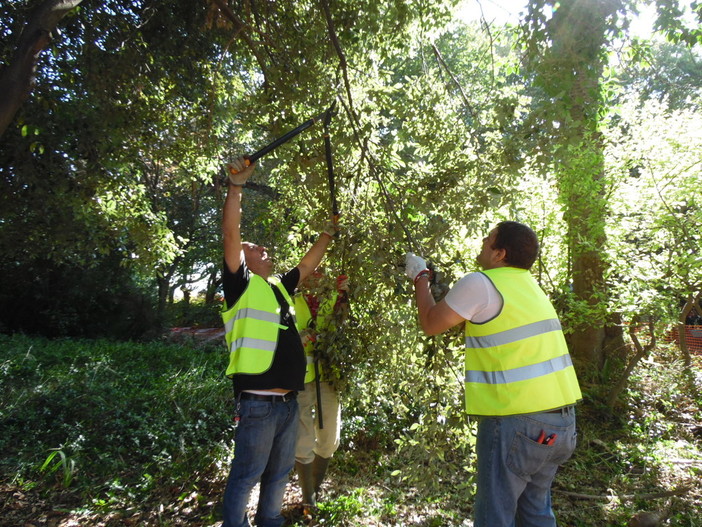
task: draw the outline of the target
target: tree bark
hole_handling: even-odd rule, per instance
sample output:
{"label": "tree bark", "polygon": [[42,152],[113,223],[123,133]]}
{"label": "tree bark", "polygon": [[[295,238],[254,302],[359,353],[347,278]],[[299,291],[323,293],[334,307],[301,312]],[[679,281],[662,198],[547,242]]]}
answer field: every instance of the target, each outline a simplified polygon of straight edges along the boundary
{"label": "tree bark", "polygon": [[35,73],[40,54],[50,43],[50,35],[62,18],[75,7],[80,4],[82,0],[46,0],[32,14],[23,29],[9,65],[0,71],[0,128],[0,138],[4,134],[21,106],[31,92],[35,82]]}
{"label": "tree bark", "polygon": [[551,52],[545,63],[544,78],[552,83],[552,94],[561,99],[561,112],[555,138],[559,145],[554,157],[558,178],[560,199],[564,207],[564,219],[567,225],[566,239],[571,259],[572,289],[575,301],[573,307],[569,340],[570,351],[579,362],[601,367],[604,362],[605,329],[607,316],[605,304],[607,293],[605,279],[606,263],[603,250],[606,242],[605,228],[607,208],[604,192],[604,151],[599,125],[599,115],[603,104],[600,85],[604,64],[604,50],[607,39],[607,19],[616,13],[613,7],[603,4],[563,0],[548,25],[552,39]]}

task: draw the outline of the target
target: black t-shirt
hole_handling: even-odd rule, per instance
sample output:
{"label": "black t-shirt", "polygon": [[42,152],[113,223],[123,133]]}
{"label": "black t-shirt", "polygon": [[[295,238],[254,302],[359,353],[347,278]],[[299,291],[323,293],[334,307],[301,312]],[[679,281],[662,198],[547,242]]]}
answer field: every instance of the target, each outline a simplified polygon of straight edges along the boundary
{"label": "black t-shirt", "polygon": [[[290,313],[289,306],[282,294],[277,287],[270,285],[281,307],[281,317],[280,324],[284,325],[286,329],[279,329],[278,340],[273,361],[269,370],[260,374],[237,374],[233,376],[234,389],[236,394],[244,390],[268,390],[276,388],[300,391],[304,389],[304,380],[306,369],[306,359],[300,338]],[[251,273],[245,263],[241,265],[236,273],[232,273],[224,261],[223,270],[223,288],[227,307],[231,309],[244,292],[249,283]],[[286,273],[278,276],[288,293],[292,296],[301,276],[297,267]]]}

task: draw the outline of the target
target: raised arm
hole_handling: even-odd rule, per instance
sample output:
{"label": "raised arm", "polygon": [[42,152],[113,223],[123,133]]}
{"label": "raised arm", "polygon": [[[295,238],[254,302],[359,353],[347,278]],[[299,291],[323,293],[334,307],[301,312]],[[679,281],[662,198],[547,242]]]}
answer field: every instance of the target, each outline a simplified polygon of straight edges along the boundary
{"label": "raised arm", "polygon": [[[240,230],[242,190],[243,186],[254,171],[254,165],[246,166],[244,158],[239,158],[226,166],[229,173],[229,185],[223,211],[222,228],[225,261],[231,273],[236,273],[243,262],[243,255]],[[232,175],[231,167],[236,173]]]}
{"label": "raised arm", "polygon": [[321,262],[326,250],[338,229],[335,223],[331,223],[320,235],[319,238],[308,251],[297,266],[300,272],[300,277],[299,281],[301,282],[315,270]]}
{"label": "raised arm", "polygon": [[417,303],[418,315],[422,330],[428,335],[435,335],[441,333],[465,320],[462,316],[457,313],[442,299],[437,305],[432,295],[430,285],[430,278],[431,274],[424,260],[412,253],[408,253],[406,257],[406,274],[413,280],[415,289],[415,298]]}
{"label": "raised arm", "polygon": [[452,327],[462,323],[465,319],[448,306],[445,300],[441,300],[437,305],[432,295],[428,275],[423,275],[415,282],[415,297],[417,304],[419,320],[421,327],[425,334],[430,335],[436,335],[442,333]]}

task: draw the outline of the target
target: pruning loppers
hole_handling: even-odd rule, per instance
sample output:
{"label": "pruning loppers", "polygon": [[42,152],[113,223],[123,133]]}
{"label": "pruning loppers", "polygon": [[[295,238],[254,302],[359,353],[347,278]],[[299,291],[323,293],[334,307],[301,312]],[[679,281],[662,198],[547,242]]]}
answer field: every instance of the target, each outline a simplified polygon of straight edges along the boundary
{"label": "pruning loppers", "polygon": [[[330,108],[306,121],[299,126],[285,134],[259,150],[252,154],[244,156],[246,166],[249,166],[262,157],[293,138],[319,121],[325,119],[325,124],[329,118],[330,119],[335,103]],[[234,175],[238,173],[231,165],[228,169],[231,175]]]}

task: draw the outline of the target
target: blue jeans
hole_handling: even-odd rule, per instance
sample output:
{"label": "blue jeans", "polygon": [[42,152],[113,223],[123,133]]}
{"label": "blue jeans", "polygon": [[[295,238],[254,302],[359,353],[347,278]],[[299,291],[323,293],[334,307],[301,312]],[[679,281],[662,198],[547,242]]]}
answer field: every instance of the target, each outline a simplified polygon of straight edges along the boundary
{"label": "blue jeans", "polygon": [[255,520],[256,525],[260,527],[280,527],[283,523],[281,509],[289,472],[293,468],[299,411],[297,400],[268,402],[242,399],[240,403],[240,421],[235,434],[235,453],[224,495],[223,513],[224,517],[223,527],[249,527],[247,507],[251,491],[257,482],[261,482],[259,499]]}
{"label": "blue jeans", "polygon": [[[474,527],[556,527],[556,521],[551,506],[551,485],[559,466],[570,458],[575,448],[576,441],[575,410],[570,407],[556,413],[544,413],[492,418],[481,418],[478,425],[477,444],[477,488],[474,513],[475,517]],[[543,430],[546,436],[557,434],[556,440],[550,446],[536,442]]]}

